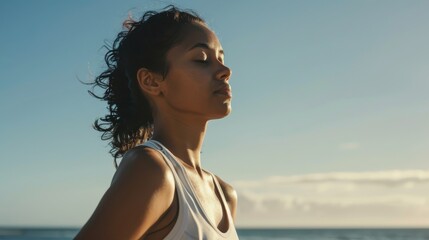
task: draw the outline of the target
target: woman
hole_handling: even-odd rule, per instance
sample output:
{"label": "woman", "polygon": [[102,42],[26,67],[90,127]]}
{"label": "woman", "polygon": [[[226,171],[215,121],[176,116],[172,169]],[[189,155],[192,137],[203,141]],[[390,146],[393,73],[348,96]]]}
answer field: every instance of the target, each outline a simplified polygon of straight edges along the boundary
{"label": "woman", "polygon": [[201,167],[200,153],[209,120],[227,116],[231,110],[231,89],[229,83],[231,71],[224,63],[224,53],[217,37],[196,14],[179,10],[172,5],[160,12],[146,12],[140,21],[128,21],[124,24],[128,29],[120,33],[105,57],[108,69],[96,78],[94,86],[105,88],[105,94],[99,98],[108,102],[110,113],[95,123],[96,129],[103,132],[102,140],[111,139],[112,153],[115,158],[122,157],[111,184],[91,217],[74,239],[238,239],[233,220],[236,209],[237,195],[232,187]]}

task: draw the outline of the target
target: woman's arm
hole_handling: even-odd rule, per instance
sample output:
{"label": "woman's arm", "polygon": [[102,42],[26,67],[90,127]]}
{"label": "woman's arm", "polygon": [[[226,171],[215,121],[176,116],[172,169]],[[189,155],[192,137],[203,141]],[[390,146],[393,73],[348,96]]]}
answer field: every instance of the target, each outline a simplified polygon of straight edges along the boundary
{"label": "woman's arm", "polygon": [[145,148],[136,148],[127,153],[120,165],[115,175],[111,185],[102,198],[99,204],[93,214],[75,238],[76,239],[139,239],[159,218],[170,206],[173,201],[175,189],[174,179],[171,171],[164,161],[161,155],[153,149]]}

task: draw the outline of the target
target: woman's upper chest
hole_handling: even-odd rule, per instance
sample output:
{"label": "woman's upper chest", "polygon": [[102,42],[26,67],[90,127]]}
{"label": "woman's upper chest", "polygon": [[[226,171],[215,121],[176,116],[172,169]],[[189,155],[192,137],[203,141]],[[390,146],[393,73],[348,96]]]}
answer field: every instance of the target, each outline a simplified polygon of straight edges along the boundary
{"label": "woman's upper chest", "polygon": [[195,171],[185,170],[189,180],[192,189],[196,197],[196,201],[200,204],[202,209],[209,219],[222,231],[227,231],[228,227],[227,213],[221,197],[220,192],[217,188],[212,175],[204,171],[203,172],[203,178]]}

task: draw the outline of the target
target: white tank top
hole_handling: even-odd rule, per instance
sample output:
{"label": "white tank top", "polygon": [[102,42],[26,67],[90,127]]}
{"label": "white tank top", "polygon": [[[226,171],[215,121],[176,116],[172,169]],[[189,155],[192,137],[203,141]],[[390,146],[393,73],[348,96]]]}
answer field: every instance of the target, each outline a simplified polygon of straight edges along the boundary
{"label": "white tank top", "polygon": [[225,232],[220,231],[214,223],[210,220],[202,207],[188,178],[184,168],[176,159],[170,151],[160,143],[154,140],[150,140],[142,144],[143,145],[156,150],[161,153],[168,166],[169,166],[173,174],[177,191],[179,207],[179,211],[175,225],[168,235],[163,240],[214,240],[225,239],[232,240],[239,239],[234,225],[228,205],[226,202],[223,192],[216,178],[211,174],[218,192],[220,193],[222,203],[226,210],[229,229]]}

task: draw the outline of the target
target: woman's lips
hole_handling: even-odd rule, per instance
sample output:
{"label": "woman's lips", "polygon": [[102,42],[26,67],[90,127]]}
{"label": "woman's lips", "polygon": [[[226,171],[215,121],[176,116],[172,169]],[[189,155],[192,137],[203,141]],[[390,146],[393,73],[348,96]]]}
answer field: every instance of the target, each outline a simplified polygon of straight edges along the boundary
{"label": "woman's lips", "polygon": [[217,90],[213,93],[220,95],[226,96],[230,98],[232,97],[232,93],[230,87],[225,87],[223,88],[222,88],[218,90]]}

